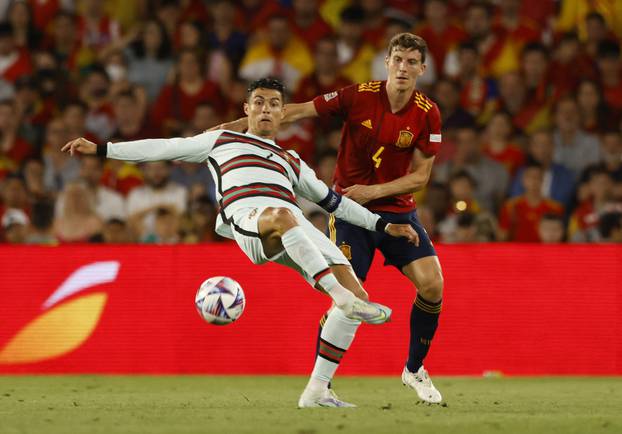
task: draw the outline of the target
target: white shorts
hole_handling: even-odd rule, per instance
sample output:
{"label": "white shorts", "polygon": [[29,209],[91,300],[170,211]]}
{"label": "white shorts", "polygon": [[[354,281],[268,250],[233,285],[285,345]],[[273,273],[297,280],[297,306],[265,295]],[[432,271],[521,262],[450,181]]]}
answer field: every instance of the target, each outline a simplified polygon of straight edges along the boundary
{"label": "white shorts", "polygon": [[[281,264],[294,269],[300,273],[311,285],[315,284],[314,280],[301,269],[289,256],[284,250],[275,256],[270,258],[266,257],[258,231],[258,218],[268,206],[243,208],[235,211],[231,219],[234,238],[238,245],[254,264],[261,264],[269,261]],[[329,265],[351,265],[340,250],[330,239],[307,220],[300,209],[292,207],[284,206],[292,211],[305,233],[319,249]]]}

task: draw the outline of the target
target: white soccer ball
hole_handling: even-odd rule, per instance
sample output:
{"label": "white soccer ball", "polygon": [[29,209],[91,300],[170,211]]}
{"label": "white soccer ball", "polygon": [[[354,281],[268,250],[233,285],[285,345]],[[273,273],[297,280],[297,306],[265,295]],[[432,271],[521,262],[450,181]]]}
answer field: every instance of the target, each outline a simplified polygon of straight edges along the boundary
{"label": "white soccer ball", "polygon": [[234,280],[228,277],[219,276],[209,278],[203,282],[197,292],[195,299],[195,306],[200,316],[209,323],[217,325],[226,325],[231,323],[238,319],[242,314],[244,310],[246,302],[244,293],[242,287]]}

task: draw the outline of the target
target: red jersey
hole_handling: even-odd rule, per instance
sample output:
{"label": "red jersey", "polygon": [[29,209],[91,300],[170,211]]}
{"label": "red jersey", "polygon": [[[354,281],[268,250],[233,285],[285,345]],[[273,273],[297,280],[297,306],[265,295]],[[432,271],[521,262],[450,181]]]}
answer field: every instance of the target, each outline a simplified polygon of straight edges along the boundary
{"label": "red jersey", "polygon": [[509,233],[508,241],[525,242],[541,242],[537,228],[543,215],[551,213],[552,214],[563,215],[563,206],[558,202],[548,199],[542,199],[538,205],[533,207],[528,203],[524,196],[519,196],[506,201],[501,210],[499,220],[499,227]]}
{"label": "red jersey", "polygon": [[[343,88],[337,91],[316,97],[313,101],[319,116],[338,116],[344,120],[342,135],[334,181],[336,191],[341,192],[343,188],[356,184],[367,185],[386,183],[410,173],[412,168],[413,152],[417,149],[429,156],[437,155],[441,142],[441,125],[440,114],[437,105],[419,91],[414,91],[410,100],[402,110],[392,114],[386,90],[386,81],[373,81]],[[412,194],[404,194],[399,196],[385,197],[370,202],[365,206],[373,211],[407,212],[414,209],[415,205]]]}

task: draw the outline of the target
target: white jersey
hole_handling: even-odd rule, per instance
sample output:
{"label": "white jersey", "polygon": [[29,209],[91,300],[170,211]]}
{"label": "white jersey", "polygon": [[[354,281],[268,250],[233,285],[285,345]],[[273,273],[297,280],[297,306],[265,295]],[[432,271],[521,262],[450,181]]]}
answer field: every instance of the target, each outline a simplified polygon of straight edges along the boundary
{"label": "white jersey", "polygon": [[295,197],[299,195],[321,206],[329,212],[334,212],[335,216],[370,230],[375,230],[379,217],[350,199],[341,196],[331,190],[317,178],[315,173],[295,152],[284,150],[273,141],[250,134],[242,134],[226,130],[216,130],[186,138],[150,139],[128,142],[108,143],[106,157],[114,159],[137,162],[167,160],[179,160],[198,163],[207,162],[216,184],[216,193],[220,208],[215,231],[224,236],[233,238],[231,230],[231,217],[235,211],[244,208],[265,206],[294,208],[299,212]]}

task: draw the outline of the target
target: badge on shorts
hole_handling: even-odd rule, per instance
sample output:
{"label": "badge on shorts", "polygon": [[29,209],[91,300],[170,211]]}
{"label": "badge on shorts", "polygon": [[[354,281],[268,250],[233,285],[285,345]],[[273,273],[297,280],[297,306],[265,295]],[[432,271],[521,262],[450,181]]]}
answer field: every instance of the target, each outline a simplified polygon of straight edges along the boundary
{"label": "badge on shorts", "polygon": [[405,148],[410,147],[414,136],[412,132],[405,130],[400,130],[399,135],[399,136],[395,145],[400,148]]}
{"label": "badge on shorts", "polygon": [[248,219],[250,220],[257,214],[258,210],[257,208],[253,208],[249,214],[248,215]]}
{"label": "badge on shorts", "polygon": [[344,243],[342,243],[339,247],[339,248],[346,258],[346,259],[350,260],[352,259],[351,250],[351,246]]}

